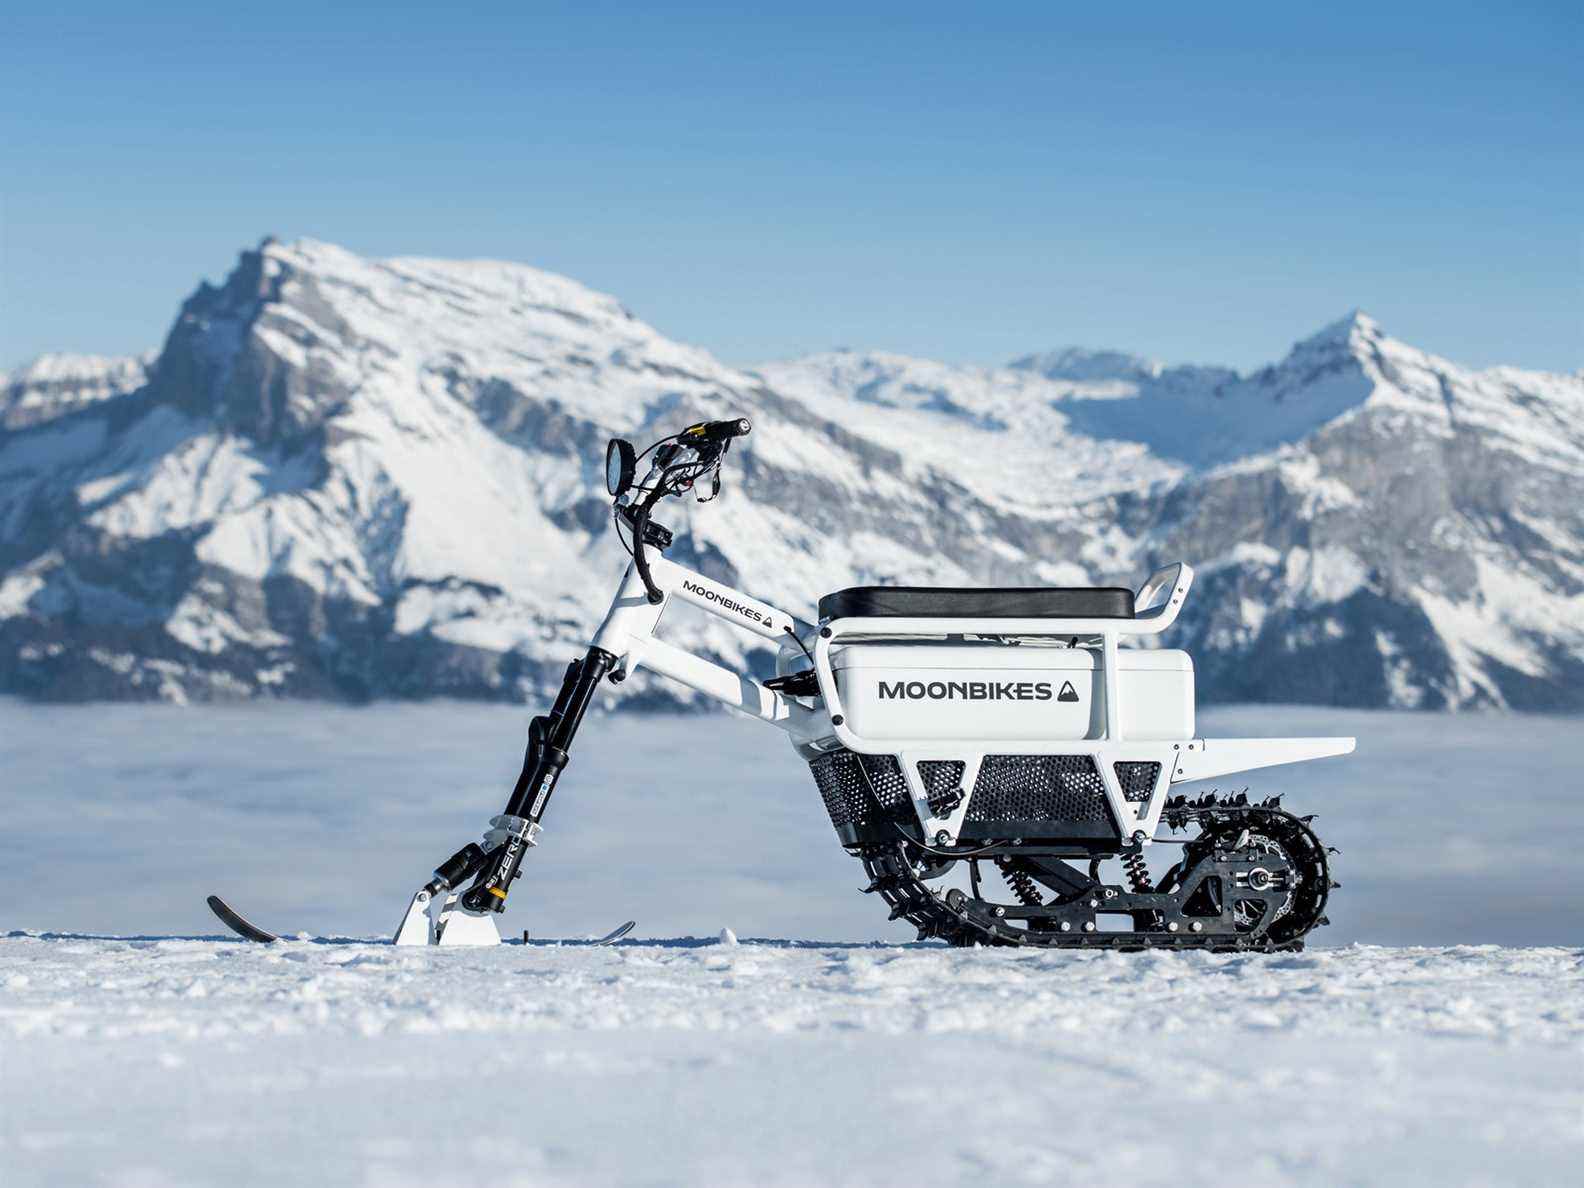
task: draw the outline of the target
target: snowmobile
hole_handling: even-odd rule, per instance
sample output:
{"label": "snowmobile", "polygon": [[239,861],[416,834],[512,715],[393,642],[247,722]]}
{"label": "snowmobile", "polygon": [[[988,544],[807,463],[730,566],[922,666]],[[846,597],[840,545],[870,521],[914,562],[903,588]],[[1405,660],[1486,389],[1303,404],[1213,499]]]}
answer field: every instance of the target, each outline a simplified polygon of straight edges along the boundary
{"label": "snowmobile", "polygon": [[[1206,739],[1195,734],[1194,666],[1185,652],[1147,646],[1178,619],[1194,577],[1181,562],[1154,573],[1137,592],[1120,587],[983,589],[865,586],[841,589],[819,599],[817,621],[807,621],[666,558],[674,534],[653,517],[665,499],[719,494],[723,460],[751,425],[742,419],[693,424],[640,452],[622,438],[608,443],[605,472],[618,534],[632,559],[587,653],[570,663],[550,711],[532,719],[521,775],[486,834],[445,860],[412,899],[395,937],[396,944],[498,944],[497,921],[567,765],[581,723],[600,684],[628,681],[641,667],[784,731],[809,767],[840,844],[865,868],[870,892],[927,938],[958,945],[1265,950],[1297,948],[1324,916],[1332,883],[1328,852],[1308,823],[1271,800],[1174,794],[1177,785],[1272,765],[1350,753],[1353,738]],[[689,604],[775,646],[776,676],[760,681],[659,639],[655,630],[673,603]],[[1152,876],[1147,853],[1175,858]],[[1102,877],[1106,862],[1122,877]]]}

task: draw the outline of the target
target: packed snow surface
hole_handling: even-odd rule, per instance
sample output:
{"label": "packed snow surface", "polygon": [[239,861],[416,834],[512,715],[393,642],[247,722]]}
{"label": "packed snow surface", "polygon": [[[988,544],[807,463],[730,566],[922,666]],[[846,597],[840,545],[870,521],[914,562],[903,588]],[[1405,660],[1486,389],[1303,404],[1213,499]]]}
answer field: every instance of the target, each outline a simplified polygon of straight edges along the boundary
{"label": "packed snow surface", "polygon": [[[0,777],[7,815],[0,875],[0,1182],[7,1188],[62,1184],[932,1185],[1465,1184],[1571,1183],[1584,1157],[1584,949],[1579,948],[1584,836],[1576,806],[1584,733],[1576,719],[1256,708],[1203,713],[1206,735],[1356,733],[1357,755],[1248,776],[1253,795],[1280,793],[1340,850],[1330,927],[1301,955],[1056,954],[921,946],[858,888],[862,874],[837,845],[807,771],[773,729],[732,718],[617,715],[590,718],[504,923],[509,936],[584,937],[636,917],[634,939],[608,949],[537,941],[486,951],[396,949],[381,942],[431,865],[484,827],[517,770],[527,713],[504,706],[42,707],[0,700]],[[214,890],[266,928],[353,937],[256,946],[222,937],[202,898]]]}
{"label": "packed snow surface", "polygon": [[0,941],[0,1039],[4,1045],[0,1155],[10,1184],[769,1184],[1094,1184],[1313,1183],[1561,1183],[1584,1160],[1584,962],[1578,949],[1344,949],[1275,956],[1049,954],[919,947],[647,942],[604,948],[515,945],[492,951],[398,950],[383,944],[12,937]]}

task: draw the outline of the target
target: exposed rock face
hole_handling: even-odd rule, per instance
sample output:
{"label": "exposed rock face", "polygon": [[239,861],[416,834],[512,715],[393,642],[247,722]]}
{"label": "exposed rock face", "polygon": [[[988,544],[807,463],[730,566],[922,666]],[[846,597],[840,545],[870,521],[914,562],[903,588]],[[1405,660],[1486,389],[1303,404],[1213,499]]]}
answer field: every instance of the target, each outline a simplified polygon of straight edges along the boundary
{"label": "exposed rock face", "polygon": [[[880,354],[835,353],[743,372],[662,337],[610,298],[529,267],[497,263],[361,259],[329,244],[265,242],[218,287],[203,285],[184,305],[156,361],[41,362],[0,379],[0,690],[43,698],[536,697],[597,625],[626,556],[612,538],[600,478],[603,442],[613,432],[643,442],[697,418],[748,414],[756,429],[729,457],[726,494],[708,507],[667,508],[678,559],[806,616],[821,593],[854,582],[1137,585],[1153,565],[1185,558],[1201,579],[1171,642],[1194,650],[1202,696],[1366,705],[1584,707],[1584,379],[1505,369],[1474,373],[1389,339],[1364,315],[1351,315],[1250,376],[1214,367],[1170,368],[1115,353],[1067,351],[980,370]],[[768,658],[722,623],[677,610],[666,621],[673,638],[731,661],[762,667]]]}

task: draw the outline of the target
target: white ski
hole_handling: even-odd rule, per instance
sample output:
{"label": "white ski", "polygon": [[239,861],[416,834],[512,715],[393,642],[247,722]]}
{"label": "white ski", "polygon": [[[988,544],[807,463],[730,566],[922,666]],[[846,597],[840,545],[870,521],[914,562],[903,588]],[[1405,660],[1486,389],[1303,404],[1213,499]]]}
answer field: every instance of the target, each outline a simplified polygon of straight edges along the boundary
{"label": "white ski", "polygon": [[[206,901],[212,912],[229,928],[243,939],[257,943],[273,943],[281,939],[278,935],[267,931],[253,924],[217,895],[209,895]],[[636,926],[635,921],[627,921],[608,933],[596,939],[541,939],[530,941],[528,932],[524,930],[522,943],[541,945],[573,945],[595,947],[612,945],[630,933]]]}
{"label": "white ski", "polygon": [[613,945],[632,931],[635,927],[635,921],[627,921],[609,933],[599,938],[590,940],[579,940],[531,939],[528,931],[524,930],[522,943],[538,945],[579,945],[593,947]]}

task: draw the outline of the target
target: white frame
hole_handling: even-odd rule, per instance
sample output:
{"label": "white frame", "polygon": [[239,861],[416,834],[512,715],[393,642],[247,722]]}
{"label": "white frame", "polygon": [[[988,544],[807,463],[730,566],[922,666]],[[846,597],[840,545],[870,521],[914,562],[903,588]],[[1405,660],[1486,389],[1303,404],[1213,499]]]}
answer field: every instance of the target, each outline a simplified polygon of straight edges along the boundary
{"label": "white frame", "polygon": [[642,665],[722,703],[787,731],[797,741],[810,742],[830,731],[825,716],[751,678],[689,652],[655,636],[655,629],[673,599],[692,605],[739,628],[796,650],[785,628],[789,625],[801,640],[814,635],[814,628],[801,619],[656,554],[649,558],[650,577],[664,597],[659,604],[651,604],[635,563],[629,564],[615,598],[592,644],[617,657],[616,670],[624,680]]}
{"label": "white frame", "polygon": [[[650,554],[650,577],[663,598],[653,605],[634,561],[592,643],[618,658],[615,671],[623,680],[642,666],[787,732],[797,744],[818,752],[843,747],[862,754],[897,754],[925,837],[955,845],[971,795],[944,819],[933,816],[917,767],[924,760],[963,760],[963,787],[970,790],[986,753],[1092,755],[1122,837],[1151,842],[1172,784],[1262,767],[1350,753],[1356,744],[1353,738],[1130,740],[1123,737],[1117,651],[1124,638],[1159,634],[1175,622],[1193,581],[1193,570],[1182,562],[1155,572],[1136,595],[1134,618],[841,618],[816,626],[656,554]],[[846,722],[830,652],[843,639],[929,640],[964,635],[1077,638],[1100,649],[1106,713],[1103,736],[1084,740],[1024,740],[987,747],[982,740],[926,738],[869,740],[853,732]],[[681,601],[778,645],[780,669],[810,645],[824,707],[816,710],[749,677],[662,640],[654,632],[671,601]],[[1113,764],[1138,760],[1160,762],[1160,774],[1148,802],[1131,802],[1123,795]]]}

